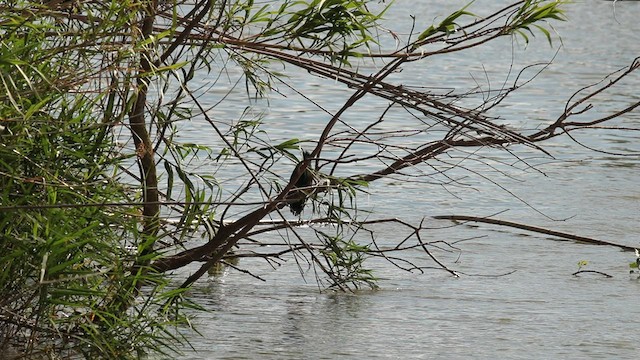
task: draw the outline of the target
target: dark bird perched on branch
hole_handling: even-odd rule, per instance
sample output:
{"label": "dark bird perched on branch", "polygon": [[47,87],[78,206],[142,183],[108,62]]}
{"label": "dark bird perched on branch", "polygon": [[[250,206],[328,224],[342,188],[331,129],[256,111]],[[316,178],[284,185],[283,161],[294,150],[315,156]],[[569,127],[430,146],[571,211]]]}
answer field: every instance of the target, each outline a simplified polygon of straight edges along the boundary
{"label": "dark bird perched on branch", "polygon": [[[291,212],[297,216],[303,211],[307,197],[310,191],[310,187],[314,185],[314,174],[309,170],[309,166],[311,158],[311,154],[307,151],[303,151],[303,160],[297,164],[291,176],[290,181],[293,181],[297,176],[297,180],[295,183],[295,188],[303,188],[294,193],[293,200],[289,203]],[[298,178],[298,174],[300,174]]]}

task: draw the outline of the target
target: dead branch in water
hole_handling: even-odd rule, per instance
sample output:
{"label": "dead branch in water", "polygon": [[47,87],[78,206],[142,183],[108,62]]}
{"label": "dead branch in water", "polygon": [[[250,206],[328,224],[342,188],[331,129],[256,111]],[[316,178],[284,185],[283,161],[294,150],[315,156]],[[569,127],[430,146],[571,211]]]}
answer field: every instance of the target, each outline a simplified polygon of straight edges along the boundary
{"label": "dead branch in water", "polygon": [[432,217],[435,219],[469,222],[476,222],[492,224],[517,228],[520,229],[554,236],[579,242],[597,245],[604,245],[617,247],[625,251],[635,251],[635,248],[628,246],[607,241],[594,239],[586,237],[543,228],[534,226],[517,223],[509,221],[480,217],[461,215],[441,215]]}

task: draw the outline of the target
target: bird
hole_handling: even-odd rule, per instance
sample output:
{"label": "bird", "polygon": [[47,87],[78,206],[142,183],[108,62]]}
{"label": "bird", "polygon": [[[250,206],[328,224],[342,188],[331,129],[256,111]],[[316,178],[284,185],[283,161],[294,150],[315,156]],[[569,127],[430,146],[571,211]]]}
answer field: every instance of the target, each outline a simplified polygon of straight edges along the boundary
{"label": "bird", "polygon": [[[290,181],[291,182],[295,179],[300,172],[302,172],[297,179],[294,189],[297,188],[307,188],[313,186],[314,182],[314,176],[311,170],[309,170],[309,163],[312,155],[307,151],[303,151],[303,158],[296,166],[291,176]],[[308,190],[301,189],[295,193],[294,198],[289,204],[291,212],[296,216],[300,215],[304,208],[308,194]],[[303,166],[305,170],[302,170]]]}

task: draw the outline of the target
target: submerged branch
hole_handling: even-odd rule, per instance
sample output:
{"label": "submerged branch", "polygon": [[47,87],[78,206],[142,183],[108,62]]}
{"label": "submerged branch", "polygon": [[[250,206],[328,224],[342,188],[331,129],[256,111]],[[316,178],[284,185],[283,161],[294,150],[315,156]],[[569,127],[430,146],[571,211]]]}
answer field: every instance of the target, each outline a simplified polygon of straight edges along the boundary
{"label": "submerged branch", "polygon": [[435,219],[469,222],[475,222],[492,224],[496,225],[512,227],[520,229],[554,236],[570,240],[596,245],[614,246],[626,251],[635,251],[635,248],[628,246],[607,241],[595,239],[548,229],[534,226],[517,223],[509,221],[482,217],[459,215],[441,215],[432,217]]}

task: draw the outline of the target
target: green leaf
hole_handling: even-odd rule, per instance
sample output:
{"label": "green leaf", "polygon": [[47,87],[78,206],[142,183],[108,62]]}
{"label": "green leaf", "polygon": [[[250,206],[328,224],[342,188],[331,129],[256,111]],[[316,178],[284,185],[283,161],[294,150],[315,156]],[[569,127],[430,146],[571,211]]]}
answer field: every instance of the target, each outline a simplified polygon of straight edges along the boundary
{"label": "green leaf", "polygon": [[437,33],[449,34],[455,31],[459,26],[455,21],[462,16],[476,16],[472,13],[465,10],[475,1],[472,1],[465,6],[461,9],[451,14],[446,18],[436,27],[432,25],[424,31],[418,36],[417,43],[421,42],[427,38]]}
{"label": "green leaf", "polygon": [[298,149],[300,141],[299,139],[291,139],[274,146],[275,149],[282,151],[296,149]]}
{"label": "green leaf", "polygon": [[164,161],[164,167],[166,171],[167,175],[167,184],[166,197],[167,199],[171,199],[171,194],[172,192],[174,179],[172,166],[168,161]]}

